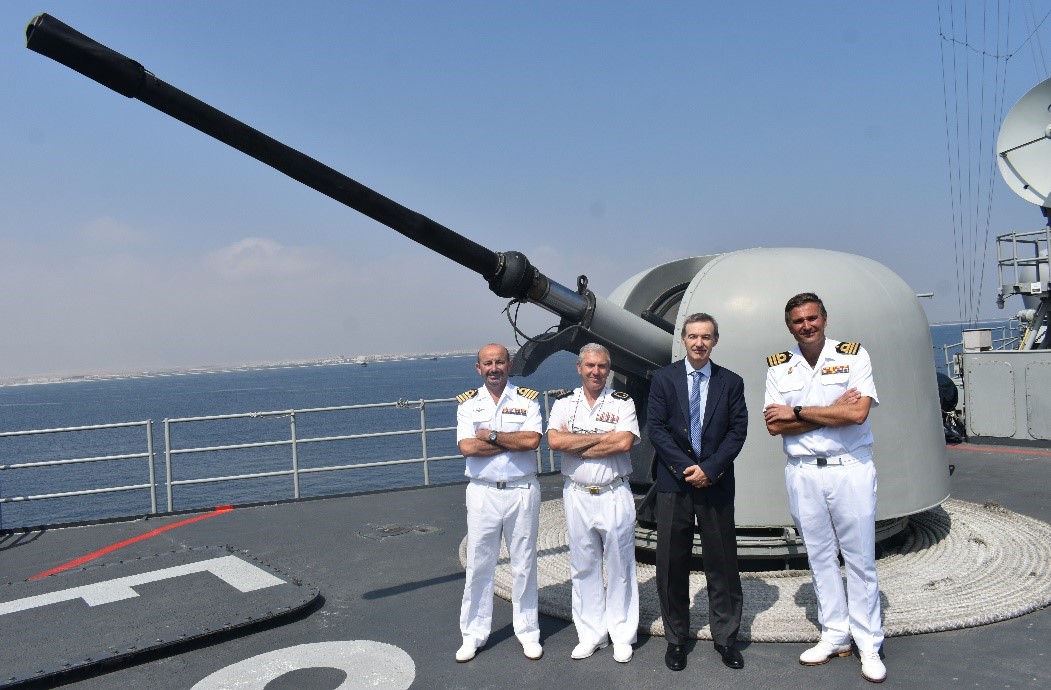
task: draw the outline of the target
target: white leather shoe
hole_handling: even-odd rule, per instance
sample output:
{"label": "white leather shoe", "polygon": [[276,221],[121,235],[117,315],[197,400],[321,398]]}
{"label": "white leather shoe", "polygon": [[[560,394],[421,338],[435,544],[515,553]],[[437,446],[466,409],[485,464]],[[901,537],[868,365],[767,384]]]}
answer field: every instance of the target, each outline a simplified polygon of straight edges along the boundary
{"label": "white leather shoe", "polygon": [[596,644],[580,643],[575,646],[571,653],[571,658],[577,660],[585,659],[593,655],[598,650],[604,648],[608,645],[608,641],[604,641]]}
{"label": "white leather shoe", "polygon": [[808,649],[801,654],[799,658],[800,665],[812,666],[821,665],[830,661],[834,657],[846,657],[851,655],[851,645],[848,643],[840,645],[836,645],[822,640],[816,645]]}
{"label": "white leather shoe", "polygon": [[881,660],[878,651],[860,651],[859,655],[861,659],[862,666],[861,675],[865,680],[876,683],[881,683],[885,680],[887,675],[885,665]]}
{"label": "white leather shoe", "polygon": [[478,648],[473,643],[465,642],[457,651],[455,655],[456,661],[459,663],[464,663],[473,659],[476,655]]}
{"label": "white leather shoe", "polygon": [[633,650],[632,645],[629,644],[613,643],[613,657],[616,662],[621,663],[626,663],[630,661],[633,655]]}
{"label": "white leather shoe", "polygon": [[539,660],[543,655],[543,648],[539,642],[523,642],[522,644],[524,655],[531,660]]}

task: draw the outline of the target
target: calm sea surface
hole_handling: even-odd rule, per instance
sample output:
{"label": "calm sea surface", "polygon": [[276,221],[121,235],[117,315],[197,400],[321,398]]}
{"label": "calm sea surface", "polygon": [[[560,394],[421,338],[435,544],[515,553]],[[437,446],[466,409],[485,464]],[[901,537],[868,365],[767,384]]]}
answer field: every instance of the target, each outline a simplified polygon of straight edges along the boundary
{"label": "calm sea surface", "polygon": [[[152,420],[158,510],[166,510],[163,419],[203,416],[451,398],[479,384],[471,356],[333,365],[314,365],[0,387],[0,432],[59,428]],[[284,471],[291,467],[290,429],[291,418],[286,416],[178,424],[172,426],[172,448],[179,449],[271,441],[278,445],[255,449],[227,449],[173,456],[174,480]],[[0,497],[34,496],[110,486],[130,486],[148,483],[147,460],[136,459],[28,469],[0,469]],[[147,452],[145,428],[133,428],[0,439],[0,465]],[[149,490],[131,491],[0,504],[0,528],[150,512]],[[423,457],[419,433],[411,435],[298,444],[297,459],[301,469]],[[296,439],[347,436],[420,428],[419,404],[403,407],[296,415]],[[230,503],[288,499],[292,496],[292,478],[283,476],[172,487],[175,510],[216,506],[217,502]],[[424,471],[418,463],[350,471],[320,472],[302,476],[300,491],[305,496],[421,485]],[[514,382],[544,391],[574,384],[572,355],[561,353],[546,361],[536,374]],[[933,358],[939,371],[945,370],[942,346],[961,341],[961,325],[932,325]],[[428,463],[431,483],[461,480],[464,465],[459,459]],[[427,434],[428,457],[456,454],[454,432],[450,429]],[[454,427],[454,403],[428,404],[428,428]]]}

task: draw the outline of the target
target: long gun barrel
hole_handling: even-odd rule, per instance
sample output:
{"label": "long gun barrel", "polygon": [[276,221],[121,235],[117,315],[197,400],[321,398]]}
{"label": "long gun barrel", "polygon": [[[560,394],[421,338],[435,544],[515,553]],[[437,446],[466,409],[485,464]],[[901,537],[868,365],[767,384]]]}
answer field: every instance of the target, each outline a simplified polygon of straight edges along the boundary
{"label": "long gun barrel", "polygon": [[127,97],[134,98],[262,162],[333,199],[385,225],[482,276],[497,296],[532,302],[561,317],[562,336],[547,343],[533,343],[525,362],[519,361],[516,373],[529,374],[551,352],[578,346],[590,340],[601,342],[612,350],[615,369],[630,376],[641,377],[671,360],[671,337],[667,328],[659,327],[593,294],[582,279],[576,292],[546,277],[520,252],[494,252],[444,226],[384,196],[337,171],[156,78],[139,63],[91,39],[48,14],[40,14],[26,28],[27,48],[53,59]]}

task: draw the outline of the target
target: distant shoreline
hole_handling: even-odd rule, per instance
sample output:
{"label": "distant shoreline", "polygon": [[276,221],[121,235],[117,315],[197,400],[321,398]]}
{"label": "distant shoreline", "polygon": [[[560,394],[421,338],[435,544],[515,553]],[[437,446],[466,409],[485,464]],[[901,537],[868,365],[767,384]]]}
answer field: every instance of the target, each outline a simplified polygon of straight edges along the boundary
{"label": "distant shoreline", "polygon": [[456,350],[450,351],[424,353],[363,355],[350,357],[337,357],[314,360],[295,360],[253,363],[234,365],[215,365],[152,370],[82,374],[32,376],[0,379],[0,387],[6,387],[85,382],[126,379],[199,375],[240,371],[251,371],[326,366],[360,366],[376,363],[425,359],[440,359],[475,355],[475,350]]}

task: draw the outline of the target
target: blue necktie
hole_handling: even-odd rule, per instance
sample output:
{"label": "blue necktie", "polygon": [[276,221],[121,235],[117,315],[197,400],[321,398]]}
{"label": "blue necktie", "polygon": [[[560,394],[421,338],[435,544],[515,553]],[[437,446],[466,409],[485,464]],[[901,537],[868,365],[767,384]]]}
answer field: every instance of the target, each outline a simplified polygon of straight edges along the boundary
{"label": "blue necktie", "polygon": [[691,428],[690,426],[691,443],[696,456],[699,460],[701,447],[702,418],[703,414],[701,406],[701,392],[703,376],[701,370],[696,370],[691,373],[693,380],[693,384],[689,401]]}

